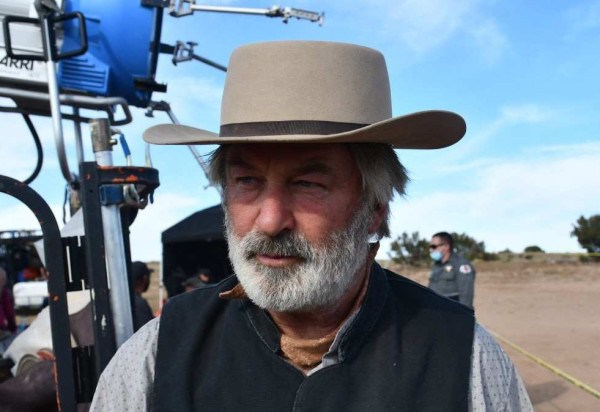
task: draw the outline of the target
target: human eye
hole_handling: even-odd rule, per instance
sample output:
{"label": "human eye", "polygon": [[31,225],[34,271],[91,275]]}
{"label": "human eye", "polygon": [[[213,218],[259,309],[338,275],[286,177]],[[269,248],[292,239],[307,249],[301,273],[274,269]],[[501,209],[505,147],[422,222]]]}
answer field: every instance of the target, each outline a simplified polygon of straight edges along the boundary
{"label": "human eye", "polygon": [[229,182],[230,182],[227,189],[229,196],[240,199],[245,199],[247,200],[257,195],[261,190],[261,185],[262,181],[258,177],[244,174],[234,175],[230,177]]}
{"label": "human eye", "polygon": [[318,183],[306,180],[297,180],[295,183],[295,185],[300,186],[298,187],[309,188],[321,186]]}
{"label": "human eye", "polygon": [[237,176],[239,177],[235,177],[235,182],[237,186],[242,187],[248,188],[256,186],[259,184],[259,179],[253,176]]}
{"label": "human eye", "polygon": [[317,180],[309,179],[311,180],[305,179],[298,179],[294,181],[294,186],[299,189],[304,190],[314,191],[319,190],[324,190],[326,189],[325,185],[321,182]]}

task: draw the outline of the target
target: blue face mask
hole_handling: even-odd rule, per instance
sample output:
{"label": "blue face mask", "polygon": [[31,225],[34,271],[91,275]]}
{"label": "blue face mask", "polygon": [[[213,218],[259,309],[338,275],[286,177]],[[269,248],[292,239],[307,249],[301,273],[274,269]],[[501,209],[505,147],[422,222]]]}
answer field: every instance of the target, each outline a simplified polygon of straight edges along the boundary
{"label": "blue face mask", "polygon": [[431,259],[437,262],[441,261],[441,260],[443,256],[441,252],[436,250],[437,251],[434,251],[430,252],[430,255]]}

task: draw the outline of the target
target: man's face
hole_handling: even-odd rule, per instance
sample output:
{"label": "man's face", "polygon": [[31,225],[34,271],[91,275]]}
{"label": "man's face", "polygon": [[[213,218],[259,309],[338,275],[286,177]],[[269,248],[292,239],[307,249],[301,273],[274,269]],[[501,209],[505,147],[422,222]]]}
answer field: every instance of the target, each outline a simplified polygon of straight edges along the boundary
{"label": "man's face", "polygon": [[226,154],[226,188],[225,193],[227,230],[231,259],[239,279],[251,299],[264,308],[282,311],[305,310],[333,303],[351,285],[357,271],[365,261],[368,249],[368,233],[375,231],[380,220],[375,218],[371,207],[361,202],[361,175],[350,152],[343,144],[249,144],[230,146]]}
{"label": "man's face", "polygon": [[[268,236],[275,236],[284,231],[293,231],[301,233],[311,242],[317,242],[333,231],[344,228],[357,208],[361,192],[361,177],[349,150],[342,144],[251,144],[230,146],[226,158],[226,201],[235,235],[242,236],[254,229]],[[270,266],[284,266],[293,262],[284,258],[276,259],[261,255],[261,263]]]}
{"label": "man's face", "polygon": [[442,255],[442,260],[445,261],[448,257],[450,253],[450,248],[448,244],[444,242],[442,238],[435,236],[431,238],[430,246],[430,250],[431,252],[436,251],[440,252]]}

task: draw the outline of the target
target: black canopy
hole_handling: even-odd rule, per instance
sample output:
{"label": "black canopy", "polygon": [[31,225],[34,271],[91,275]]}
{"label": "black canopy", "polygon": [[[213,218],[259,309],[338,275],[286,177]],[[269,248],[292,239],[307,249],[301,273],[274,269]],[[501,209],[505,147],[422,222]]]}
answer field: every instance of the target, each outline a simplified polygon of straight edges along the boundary
{"label": "black canopy", "polygon": [[166,230],[162,234],[164,283],[170,297],[178,294],[184,291],[181,283],[191,276],[196,276],[199,268],[208,268],[212,273],[213,281],[217,282],[230,275],[232,272],[228,257],[227,246],[224,234],[224,214],[221,206],[217,205],[194,213]]}
{"label": "black canopy", "polygon": [[217,205],[194,213],[163,232],[162,235],[162,244],[181,242],[187,242],[201,240],[205,241],[218,240],[224,240],[224,215],[221,205]]}

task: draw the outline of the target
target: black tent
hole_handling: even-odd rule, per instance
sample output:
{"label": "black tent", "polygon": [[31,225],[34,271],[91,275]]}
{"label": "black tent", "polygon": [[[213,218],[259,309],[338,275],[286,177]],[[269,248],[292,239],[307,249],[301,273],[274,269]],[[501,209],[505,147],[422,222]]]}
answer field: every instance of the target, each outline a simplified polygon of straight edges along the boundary
{"label": "black tent", "polygon": [[162,232],[164,284],[170,297],[183,292],[182,282],[189,277],[196,275],[199,268],[209,268],[212,273],[213,281],[218,281],[232,274],[231,266],[228,257],[226,241],[224,235],[224,214],[221,206],[217,205],[194,213],[166,230]]}

